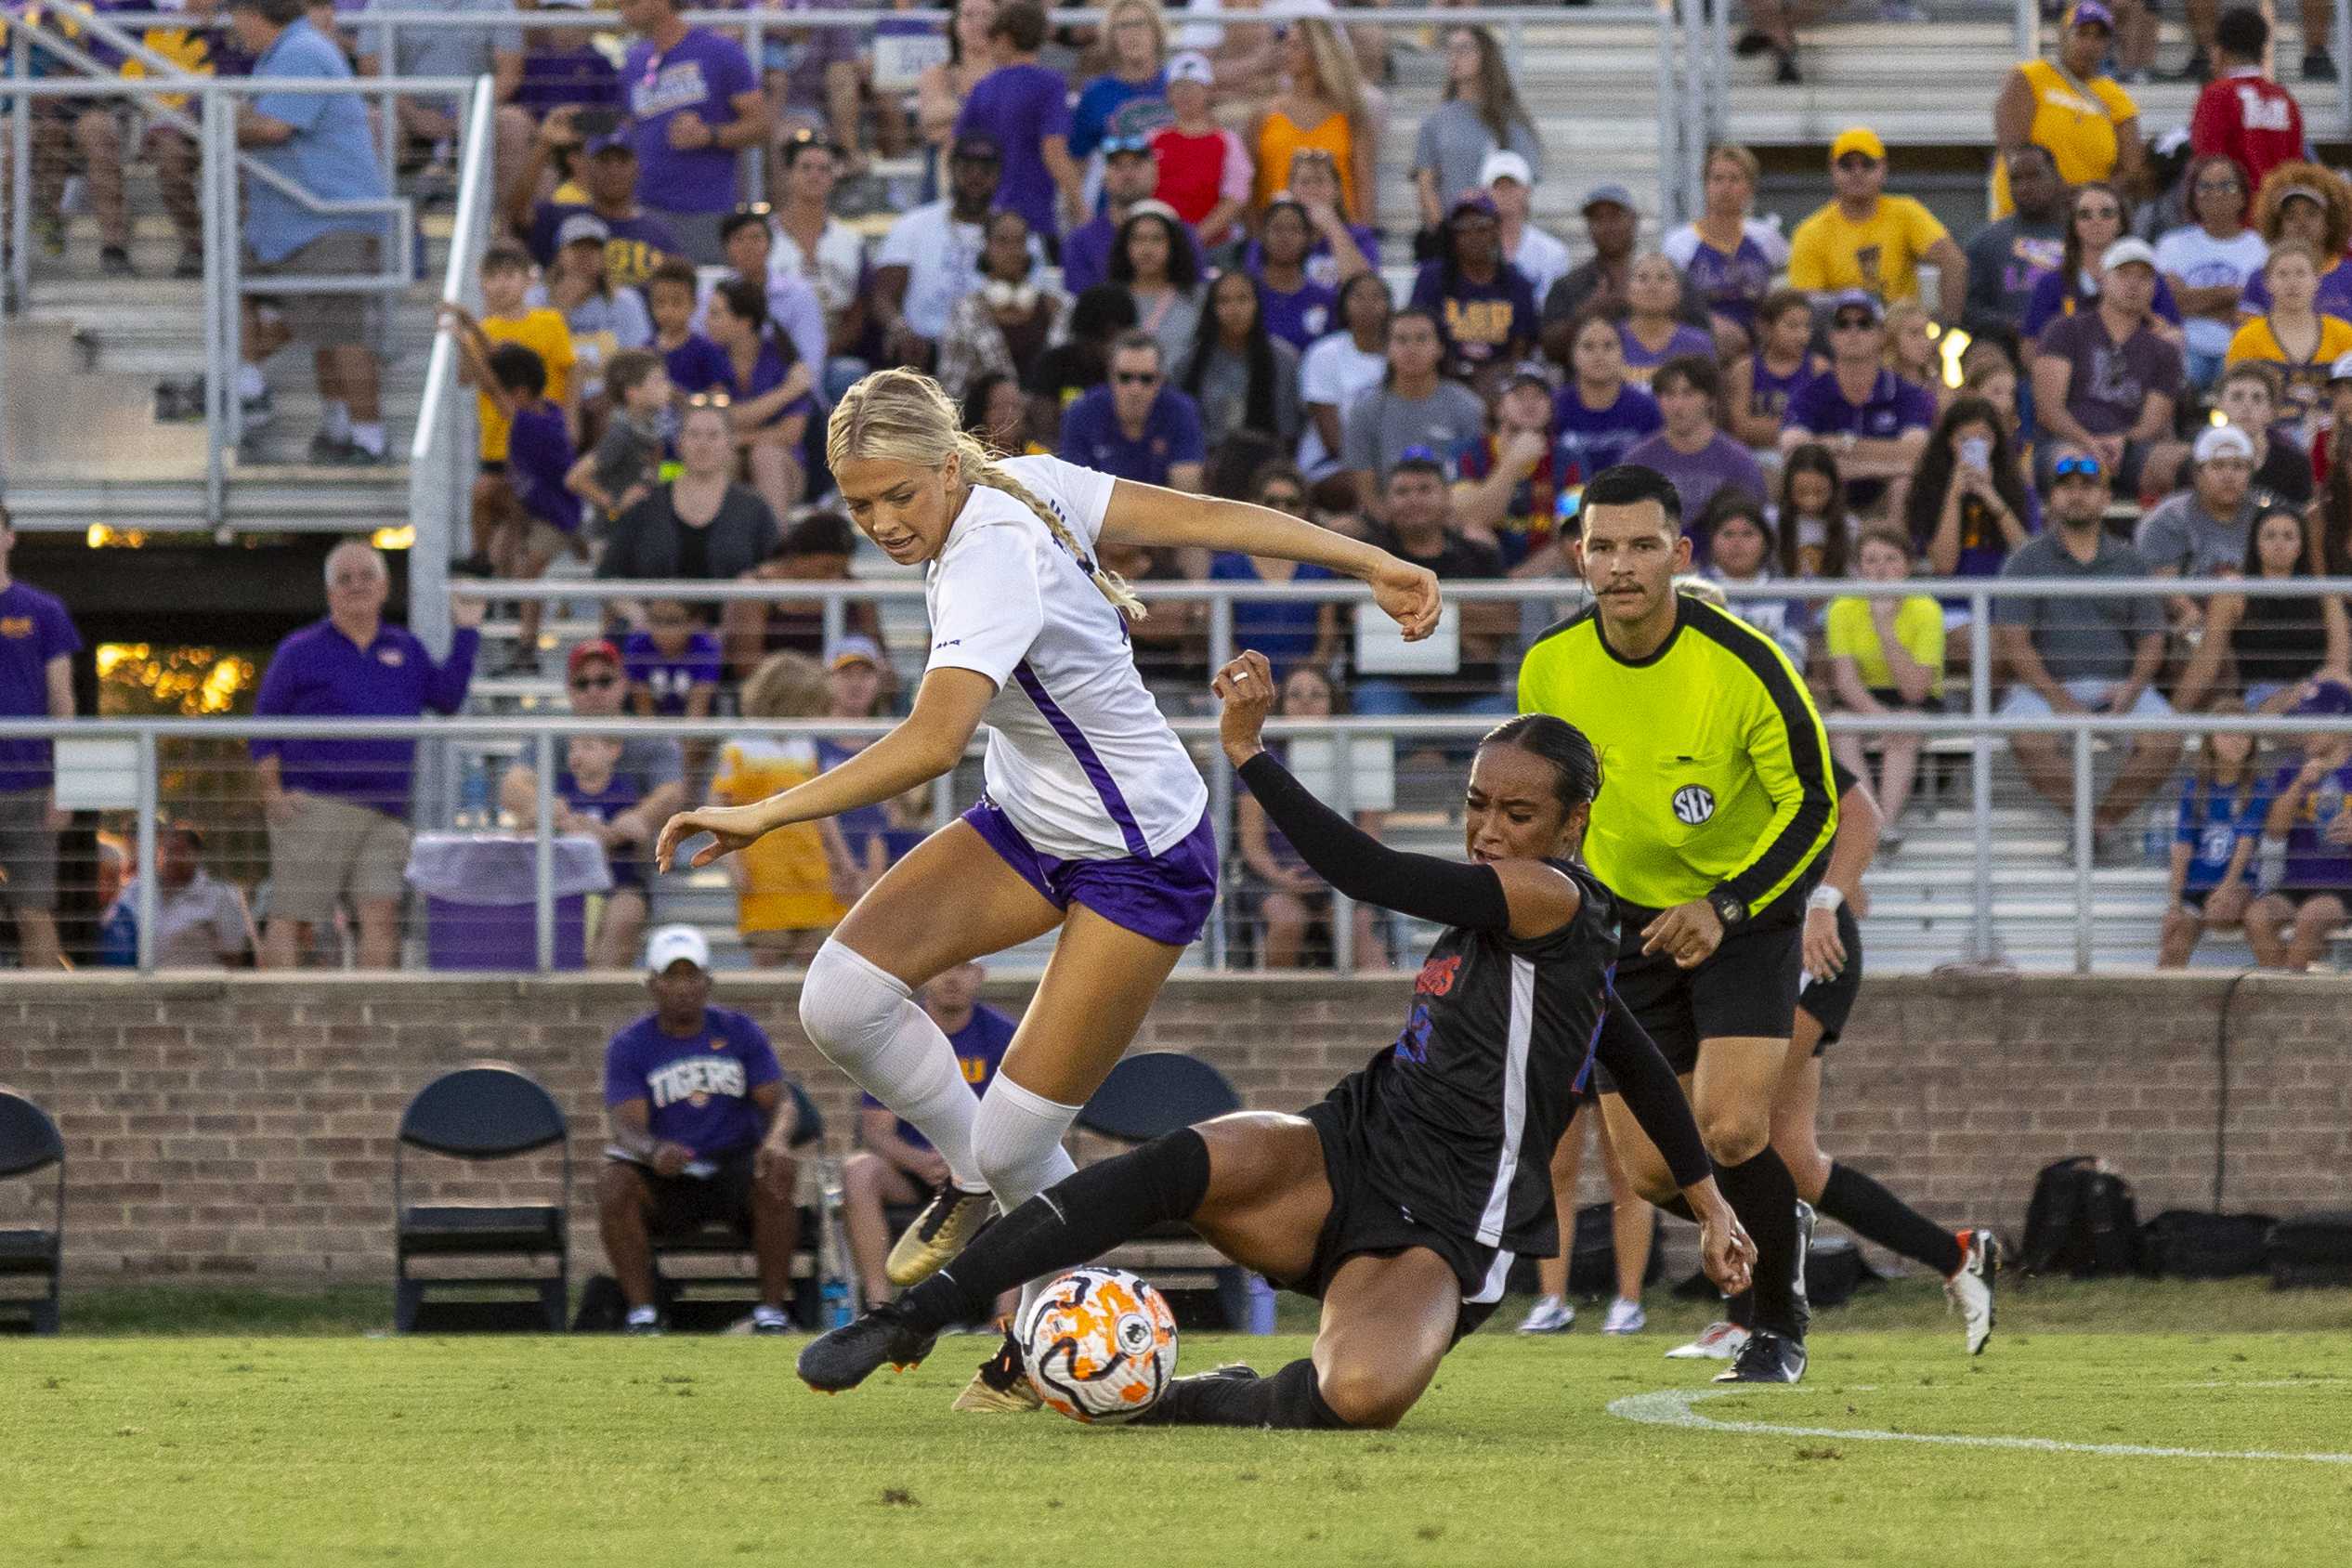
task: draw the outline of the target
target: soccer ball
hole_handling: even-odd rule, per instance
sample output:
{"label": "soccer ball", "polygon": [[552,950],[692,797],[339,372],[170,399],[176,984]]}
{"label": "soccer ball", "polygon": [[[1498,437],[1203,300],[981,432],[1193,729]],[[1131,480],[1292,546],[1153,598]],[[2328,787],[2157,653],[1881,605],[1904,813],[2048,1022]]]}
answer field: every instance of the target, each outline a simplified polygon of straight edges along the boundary
{"label": "soccer ball", "polygon": [[1134,1418],[1156,1405],[1175,1370],[1178,1332],[1171,1309],[1160,1292],[1134,1274],[1116,1269],[1086,1266],[1060,1276],[1038,1295],[1023,1322],[1020,1337],[1029,1379],[1045,1404],[1064,1415],[1084,1423],[1116,1424]]}

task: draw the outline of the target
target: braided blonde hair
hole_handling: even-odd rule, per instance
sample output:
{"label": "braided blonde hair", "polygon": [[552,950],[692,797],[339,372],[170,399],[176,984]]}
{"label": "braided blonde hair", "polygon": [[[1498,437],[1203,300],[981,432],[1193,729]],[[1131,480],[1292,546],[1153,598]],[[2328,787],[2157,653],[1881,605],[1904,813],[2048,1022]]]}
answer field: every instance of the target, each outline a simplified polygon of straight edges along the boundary
{"label": "braided blonde hair", "polygon": [[1001,464],[984,443],[961,428],[958,409],[934,379],[908,368],[889,368],[865,375],[843,397],[830,416],[827,435],[827,463],[837,472],[845,462],[879,458],[938,471],[951,454],[960,459],[960,476],[969,485],[999,490],[1027,506],[1090,575],[1103,595],[1130,620],[1143,621],[1147,611],[1121,576],[1104,568],[1054,512]]}

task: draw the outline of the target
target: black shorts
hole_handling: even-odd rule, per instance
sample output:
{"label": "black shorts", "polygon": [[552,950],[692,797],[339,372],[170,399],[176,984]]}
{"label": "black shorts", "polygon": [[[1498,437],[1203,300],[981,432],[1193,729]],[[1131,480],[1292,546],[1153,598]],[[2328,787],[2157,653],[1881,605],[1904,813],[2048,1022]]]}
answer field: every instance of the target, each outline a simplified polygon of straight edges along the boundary
{"label": "black shorts", "polygon": [[[1359,1099],[1365,1078],[1360,1072],[1341,1081],[1328,1097],[1300,1113],[1317,1130],[1332,1206],[1318,1235],[1308,1274],[1274,1284],[1321,1300],[1340,1266],[1355,1256],[1392,1257],[1415,1247],[1427,1248],[1444,1260],[1456,1275],[1461,1294],[1453,1343],[1477,1330],[1500,1302],[1500,1275],[1508,1273],[1510,1255],[1498,1248],[1444,1232],[1415,1219],[1409,1211],[1374,1187],[1371,1177],[1379,1156],[1368,1148],[1363,1132]],[[1492,1294],[1490,1300],[1473,1301],[1470,1297]]]}
{"label": "black shorts", "polygon": [[[1787,1039],[1792,1034],[1801,965],[1801,922],[1774,907],[1750,927],[1727,937],[1713,955],[1693,970],[1682,970],[1667,954],[1642,955],[1640,931],[1658,912],[1627,906],[1621,913],[1621,948],[1613,987],[1679,1077],[1695,1071],[1702,1040],[1721,1038]],[[1799,887],[1781,895],[1801,910],[1805,890]],[[1603,1092],[1614,1092],[1614,1086],[1596,1066]]]}
{"label": "black shorts", "polygon": [[637,1161],[623,1161],[635,1167],[654,1199],[648,1232],[656,1240],[689,1235],[711,1223],[720,1223],[748,1234],[751,1229],[754,1150],[747,1148],[717,1157],[713,1173],[706,1177],[683,1175],[663,1177]]}
{"label": "black shorts", "polygon": [[1816,1058],[1839,1039],[1862,979],[1862,951],[1858,923],[1849,906],[1841,904],[1836,912],[1837,933],[1847,953],[1846,964],[1836,977],[1825,982],[1801,975],[1797,1005],[1818,1023],[1822,1031],[1811,1052]]}

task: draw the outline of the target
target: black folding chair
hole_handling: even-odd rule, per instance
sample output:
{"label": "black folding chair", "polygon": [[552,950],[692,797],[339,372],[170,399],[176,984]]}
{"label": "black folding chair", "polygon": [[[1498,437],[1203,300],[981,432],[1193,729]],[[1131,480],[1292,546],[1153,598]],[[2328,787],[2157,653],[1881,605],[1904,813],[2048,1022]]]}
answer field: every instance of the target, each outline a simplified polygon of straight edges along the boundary
{"label": "black folding chair", "polygon": [[[522,1287],[536,1291],[537,1306],[507,1300],[436,1302],[425,1326],[431,1328],[538,1326],[555,1333],[566,1327],[568,1269],[568,1233],[571,1169],[566,1122],[560,1107],[542,1086],[514,1066],[486,1061],[447,1073],[422,1089],[404,1110],[394,1152],[394,1204],[396,1225],[396,1329],[413,1332],[427,1314],[426,1293]],[[474,1162],[525,1156],[552,1144],[561,1150],[561,1201],[556,1204],[405,1204],[403,1152],[412,1147]],[[535,1263],[551,1256],[555,1270],[505,1274],[419,1276],[411,1268],[416,1259],[528,1258]]]}
{"label": "black folding chair", "polygon": [[0,1228],[0,1278],[46,1280],[46,1295],[0,1299],[0,1313],[13,1321],[21,1315],[33,1334],[54,1334],[59,1331],[61,1286],[61,1257],[66,1169],[64,1143],[54,1120],[35,1102],[0,1087],[0,1179],[32,1174],[54,1164],[57,1169],[53,1223],[48,1227]]}
{"label": "black folding chair", "polygon": [[[1179,1052],[1146,1052],[1124,1057],[1078,1112],[1076,1122],[1084,1130],[1127,1144],[1136,1144],[1241,1108],[1241,1099],[1230,1082],[1213,1065]],[[1237,1329],[1247,1326],[1248,1288],[1244,1272],[1200,1240],[1191,1226],[1180,1222],[1152,1228],[1097,1261],[1149,1277],[1185,1320],[1215,1314],[1211,1326]]]}

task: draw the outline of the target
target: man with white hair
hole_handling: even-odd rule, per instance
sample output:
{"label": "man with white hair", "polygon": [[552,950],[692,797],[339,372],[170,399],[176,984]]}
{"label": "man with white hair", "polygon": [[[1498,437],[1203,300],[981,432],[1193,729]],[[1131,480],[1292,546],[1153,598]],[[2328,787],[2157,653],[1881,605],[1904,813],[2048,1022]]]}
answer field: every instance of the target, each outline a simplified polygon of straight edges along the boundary
{"label": "man with white hair", "polygon": [[1480,170],[1480,186],[1487,191],[1496,209],[1503,258],[1528,280],[1535,299],[1545,301],[1552,286],[1572,270],[1572,255],[1564,242],[1530,222],[1534,174],[1525,156],[1504,148],[1488,152]]}
{"label": "man with white hair", "polygon": [[[408,816],[415,748],[412,739],[255,738],[251,741],[270,841],[270,896],[260,960],[265,968],[289,969],[309,948],[311,931],[347,899],[358,916],[359,967],[390,969],[398,963],[399,915],[409,847]],[[455,633],[448,660],[437,661],[415,635],[382,617],[392,585],[384,557],[363,541],[337,544],[325,560],[329,616],[288,635],[272,654],[254,708],[257,717],[419,718],[426,710],[453,714],[464,705],[477,653],[484,608],[477,599],[451,599]]]}

